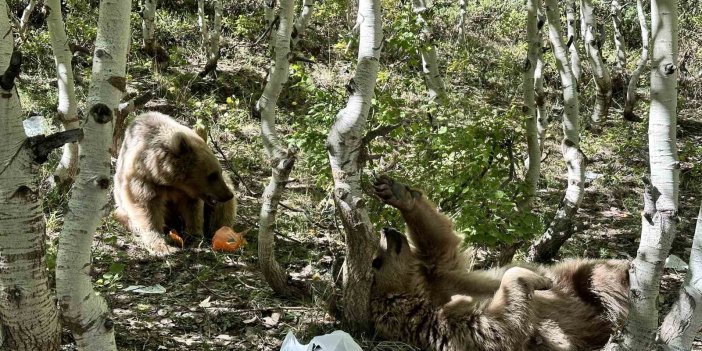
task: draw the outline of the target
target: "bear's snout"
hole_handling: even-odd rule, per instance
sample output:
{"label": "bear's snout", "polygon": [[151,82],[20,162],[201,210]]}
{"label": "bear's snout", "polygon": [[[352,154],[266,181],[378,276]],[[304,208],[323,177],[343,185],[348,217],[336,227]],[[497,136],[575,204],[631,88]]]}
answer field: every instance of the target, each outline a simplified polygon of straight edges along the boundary
{"label": "bear's snout", "polygon": [[226,193],[221,194],[221,196],[218,196],[217,199],[218,202],[226,202],[230,200],[234,197],[233,193],[231,191],[227,190]]}

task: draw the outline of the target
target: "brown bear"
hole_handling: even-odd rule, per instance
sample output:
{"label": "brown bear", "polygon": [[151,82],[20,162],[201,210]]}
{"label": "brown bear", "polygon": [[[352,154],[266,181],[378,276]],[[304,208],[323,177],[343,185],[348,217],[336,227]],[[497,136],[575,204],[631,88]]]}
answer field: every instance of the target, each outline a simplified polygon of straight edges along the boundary
{"label": "brown bear", "polygon": [[628,313],[628,262],[618,260],[571,260],[550,267],[522,265],[482,271],[469,271],[470,253],[462,252],[459,246],[462,240],[452,231],[452,221],[440,212],[422,193],[383,176],[375,184],[376,195],[386,203],[400,210],[407,225],[409,239],[396,230],[385,228],[381,234],[380,246],[372,264],[374,274],[371,295],[371,311],[377,332],[384,338],[402,341],[424,349],[439,351],[466,350],[496,351],[537,350],[561,351],[592,350],[600,348],[606,343],[610,335],[622,327]]}
{"label": "brown bear", "polygon": [[169,230],[176,230],[182,235],[199,237],[209,235],[222,226],[232,226],[236,211],[236,204],[229,178],[223,174],[220,164],[204,140],[192,130],[182,125],[166,115],[155,112],[148,112],[137,117],[128,128],[118,157],[114,182],[114,194],[116,205],[115,217],[140,238],[143,245],[151,254],[166,255],[176,250],[166,245],[164,233]]}

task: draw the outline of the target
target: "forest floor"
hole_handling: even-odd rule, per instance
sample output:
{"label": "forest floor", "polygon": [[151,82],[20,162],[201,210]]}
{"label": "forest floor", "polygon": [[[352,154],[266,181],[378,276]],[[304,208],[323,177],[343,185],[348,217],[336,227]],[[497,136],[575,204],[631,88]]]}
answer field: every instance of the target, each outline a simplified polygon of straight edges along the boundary
{"label": "forest floor", "polygon": [[[234,172],[238,187],[238,214],[236,230],[245,231],[248,244],[234,254],[214,253],[205,242],[198,248],[185,249],[165,259],[149,257],[136,243],[133,237],[108,215],[101,225],[94,242],[92,274],[96,289],[104,296],[114,315],[118,349],[127,350],[277,350],[290,330],[302,341],[340,328],[333,314],[338,293],[335,274],[344,257],[343,230],[336,217],[330,184],[319,185],[314,172],[301,159],[294,171],[279,212],[276,239],[277,257],[293,278],[312,283],[313,301],[296,301],[275,296],[257,267],[256,239],[260,194],[270,175],[259,138],[259,122],[250,116],[249,109],[260,95],[269,63],[264,43],[252,45],[262,27],[250,31],[243,21],[250,15],[254,23],[262,17],[256,2],[248,1],[227,5],[222,59],[214,76],[198,79],[197,73],[204,63],[198,51],[194,2],[185,1],[187,9],[168,8],[158,16],[161,40],[171,51],[173,65],[154,74],[150,61],[134,46],[130,58],[128,93],[134,95],[151,89],[157,96],[143,108],[170,114],[189,126],[200,116],[212,117],[212,143],[226,168]],[[563,248],[559,257],[626,258],[635,257],[641,228],[642,178],[647,172],[646,122],[632,124],[621,120],[621,107],[615,103],[609,119],[593,133],[592,129],[583,130],[583,150],[588,157],[586,194],[576,219],[577,233]],[[702,82],[682,81],[678,135],[681,163],[679,228],[672,253],[687,261],[702,190],[702,97]],[[348,79],[349,61],[332,60],[332,45],[350,30],[349,20],[329,34],[330,24],[314,19],[307,49],[318,58],[312,75],[321,90],[341,88]],[[543,176],[535,211],[548,220],[556,210],[565,186],[564,167],[559,148],[560,123],[551,123],[543,163]],[[51,115],[56,103],[43,97],[55,95],[50,59],[40,60],[22,74],[23,106],[27,112]],[[46,214],[51,266],[68,199],[64,191],[45,184],[47,195]],[[507,108],[514,97],[505,97],[500,84],[515,85],[513,75],[498,84],[488,79],[471,79],[469,87],[447,84],[457,95],[482,90],[484,96],[495,96],[489,103]],[[494,47],[518,51],[512,37],[485,40],[478,33],[470,33],[481,47],[466,47],[477,61],[492,56]],[[667,269],[662,288],[664,311],[672,303],[686,272]],[[379,342],[372,334],[356,338],[366,350],[411,350],[407,345]],[[88,58],[78,58],[79,95],[85,96],[90,66]],[[281,109],[292,115],[306,106],[288,91],[281,97]],[[468,13],[468,22],[478,27],[482,21],[510,21],[508,14],[490,19],[480,12]],[[64,333],[64,350],[76,349],[68,331]],[[46,47],[36,45],[28,47],[45,56]],[[587,101],[582,104],[583,117],[592,110]],[[582,82],[581,90],[593,89],[593,81]],[[491,63],[480,62],[470,64],[490,69]],[[52,162],[44,170],[43,179],[49,178]],[[644,118],[647,114],[641,102],[638,111]],[[552,119],[559,119],[558,109],[554,107]],[[282,133],[290,133],[289,126],[281,126]],[[133,21],[136,34],[140,23]],[[384,68],[392,72],[392,63]]]}

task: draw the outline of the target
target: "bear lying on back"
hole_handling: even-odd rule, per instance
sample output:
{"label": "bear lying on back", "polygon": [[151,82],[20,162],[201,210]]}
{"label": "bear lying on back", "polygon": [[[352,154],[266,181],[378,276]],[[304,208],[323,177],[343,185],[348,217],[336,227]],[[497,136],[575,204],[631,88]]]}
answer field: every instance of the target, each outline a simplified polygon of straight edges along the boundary
{"label": "bear lying on back", "polygon": [[407,225],[409,239],[395,229],[383,229],[378,251],[372,263],[371,312],[378,334],[388,339],[402,341],[424,349],[439,351],[579,351],[600,349],[606,343],[610,335],[621,327],[628,314],[628,265],[626,261],[614,260],[571,260],[552,266],[534,266],[524,265],[484,271],[471,271],[469,267],[470,257],[459,249],[461,239],[453,232],[451,220],[437,211],[436,207],[420,192],[382,176],[375,185],[376,193],[384,202],[400,210]]}
{"label": "bear lying on back", "polygon": [[141,239],[142,245],[152,254],[165,255],[174,251],[164,240],[165,231],[173,229],[190,236],[210,235],[221,226],[231,226],[236,212],[236,203],[228,177],[224,177],[219,162],[204,140],[192,130],[180,124],[168,116],[153,111],[138,116],[128,128],[118,157],[114,182],[114,195],[116,203],[115,217]]}

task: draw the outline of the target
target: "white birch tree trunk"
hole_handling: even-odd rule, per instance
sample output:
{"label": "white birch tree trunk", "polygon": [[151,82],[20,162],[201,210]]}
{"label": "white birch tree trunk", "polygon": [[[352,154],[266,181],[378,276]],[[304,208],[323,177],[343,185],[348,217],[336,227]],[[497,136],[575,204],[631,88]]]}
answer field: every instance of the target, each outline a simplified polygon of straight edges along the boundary
{"label": "white birch tree trunk", "polygon": [[437,100],[442,103],[445,98],[445,89],[442,77],[439,71],[436,48],[434,44],[431,27],[427,21],[427,17],[431,18],[431,10],[428,6],[427,1],[423,0],[413,0],[413,10],[417,16],[416,21],[420,28],[420,32],[418,36],[419,40],[419,44],[418,51],[421,57],[422,63],[422,70],[427,88],[427,92],[430,100]]}
{"label": "white birch tree trunk", "polygon": [[596,84],[596,100],[591,119],[595,126],[607,117],[611,103],[612,97],[612,84],[609,72],[602,59],[600,50],[604,38],[601,37],[597,30],[597,23],[593,11],[593,6],[591,0],[581,0],[580,4],[582,28],[586,55]]}
{"label": "white birch tree trunk", "polygon": [[628,321],[621,335],[614,339],[607,349],[633,351],[652,349],[658,326],[658,302],[660,279],[663,273],[664,263],[669,253],[676,231],[679,191],[679,166],[676,143],[677,97],[678,23],[677,0],[652,0],[651,5],[651,19],[653,36],[653,66],[651,70],[651,99],[648,130],[649,144],[650,185],[645,193],[642,221],[642,233],[637,255],[630,267],[630,311]]}
{"label": "white birch tree trunk", "polygon": [[257,102],[255,111],[260,114],[261,126],[261,135],[263,140],[264,148],[272,170],[272,176],[262,195],[262,202],[259,220],[258,249],[259,265],[267,282],[276,293],[287,296],[304,297],[305,293],[304,289],[288,284],[289,277],[277,261],[275,255],[274,229],[278,206],[296,158],[296,149],[285,147],[278,138],[275,126],[275,112],[279,95],[288,79],[289,71],[289,57],[294,17],[293,13],[294,5],[293,0],[280,0],[279,24],[274,36],[273,58],[267,81],[262,95]]}
{"label": "white birch tree trunk", "polygon": [[220,55],[220,39],[222,24],[222,20],[223,4],[222,0],[213,0],[213,24],[211,30],[209,31],[208,44],[208,60],[218,60]]}
{"label": "white birch tree trunk", "polygon": [[[63,130],[75,129],[79,127],[78,104],[75,92],[75,84],[71,61],[73,55],[68,45],[68,41],[62,16],[60,0],[45,0],[44,8],[47,15],[47,25],[51,41],[52,49],[54,54],[57,73],[58,93],[58,106],[57,110],[63,126]],[[78,143],[64,144],[62,156],[54,173],[55,184],[68,185],[72,183],[78,168]]]}
{"label": "white birch tree trunk", "polygon": [[294,23],[293,31],[291,35],[292,37],[292,47],[295,48],[298,44],[302,37],[307,27],[312,16],[314,4],[315,0],[302,0],[302,7],[300,15],[297,18]]}
{"label": "white birch tree trunk", "polygon": [[212,0],[213,8],[213,12],[212,27],[208,29],[207,18],[205,11],[205,4],[204,0],[198,0],[198,23],[200,27],[202,40],[202,47],[206,57],[206,62],[204,68],[199,74],[200,77],[204,77],[215,70],[220,56],[220,37],[222,25],[222,19],[223,5],[222,0]]}
{"label": "white birch tree trunk", "polygon": [[569,0],[565,5],[566,9],[567,29],[570,57],[571,65],[574,77],[574,78],[578,84],[581,80],[582,70],[578,49],[579,36],[576,29],[576,22],[577,22],[575,14],[576,7],[575,0]]}
{"label": "white birch tree trunk", "polygon": [[702,326],[702,204],[699,212],[689,260],[689,271],[683,286],[680,290],[678,299],[673,306],[671,310],[666,316],[660,330],[661,339],[666,346],[668,350],[691,350],[694,339],[698,332]]}
{"label": "white birch tree trunk", "polygon": [[90,280],[91,248],[93,237],[107,206],[110,181],[110,151],[113,132],[113,119],[126,88],[126,60],[130,39],[130,0],[101,0],[99,11],[98,29],[93,60],[93,70],[87,102],[89,107],[83,127],[85,136],[80,145],[80,170],[74,186],[63,230],[60,236],[57,261],[56,288],[65,323],[71,329],[79,350],[116,350],[114,334],[114,323],[110,316],[110,311],[103,297],[95,293]]}
{"label": "white birch tree trunk", "polygon": [[157,4],[157,0],[143,0],[142,7],[142,25],[143,45],[146,50],[152,50],[156,47],[155,26],[155,20]]}
{"label": "white birch tree trunk", "polygon": [[639,121],[641,120],[634,112],[637,96],[636,92],[640,76],[647,65],[649,56],[649,34],[646,15],[645,14],[642,0],[637,0],[637,10],[638,18],[641,30],[642,42],[642,47],[641,56],[638,61],[635,69],[631,74],[627,89],[623,116],[625,120],[632,121]]}
{"label": "white birch tree trunk", "polygon": [[143,45],[142,48],[144,53],[154,58],[155,67],[157,67],[168,62],[170,58],[167,50],[159,45],[156,38],[156,11],[158,4],[158,0],[142,0],[142,9],[141,13],[142,21],[142,41]]}
{"label": "white birch tree trunk", "polygon": [[539,52],[541,49],[541,40],[538,27],[538,0],[527,0],[527,20],[526,31],[528,47],[527,56],[524,67],[523,80],[523,92],[525,120],[528,154],[526,180],[528,198],[531,199],[536,193],[538,182],[540,175],[541,151],[539,139],[537,115],[536,110],[535,88],[534,75],[537,64]]}
{"label": "white birch tree trunk", "polygon": [[30,16],[37,4],[37,0],[30,0],[25,8],[19,21],[18,30],[20,37],[24,40]]}
{"label": "white birch tree trunk", "polygon": [[33,176],[37,170],[24,132],[20,102],[14,81],[19,73],[21,58],[20,53],[13,54],[13,37],[5,0],[0,2],[0,32],[10,34],[0,37],[0,119],[0,331],[0,349],[17,351],[58,350],[60,343],[60,328],[54,296],[49,291],[44,251],[45,231],[41,200]]}
{"label": "white birch tree trunk", "polygon": [[579,100],[575,81],[568,58],[566,46],[561,36],[561,28],[557,0],[546,0],[546,12],[548,20],[549,36],[563,88],[563,99],[564,103],[563,126],[564,138],[561,145],[563,155],[568,171],[568,182],[565,196],[558,209],[555,217],[544,234],[532,244],[528,251],[527,256],[527,261],[545,262],[550,261],[557,253],[561,246],[572,234],[573,225],[572,220],[583,197],[584,187],[585,157],[579,147]]}
{"label": "white birch tree trunk", "polygon": [[622,75],[626,69],[626,62],[625,41],[622,32],[621,13],[622,7],[619,0],[612,0],[610,6],[610,13],[612,18],[614,35],[615,53],[615,69],[616,73]]}
{"label": "white birch tree trunk", "polygon": [[207,21],[207,17],[205,11],[205,0],[198,0],[198,24],[200,29],[201,39],[202,46],[203,52],[208,53],[209,49],[208,42],[209,44],[209,34]]}
{"label": "white birch tree trunk", "polygon": [[358,60],[356,71],[349,85],[351,92],[347,105],[336,115],[336,120],[329,133],[326,144],[335,185],[334,198],[345,230],[346,258],[343,269],[343,310],[345,322],[350,330],[366,330],[370,327],[369,305],[369,296],[372,274],[370,267],[377,245],[377,239],[366,208],[365,197],[361,189],[362,162],[359,158],[366,126],[366,121],[370,108],[379,66],[379,61],[382,38],[382,21],[380,0],[360,0],[357,21],[360,33]]}

